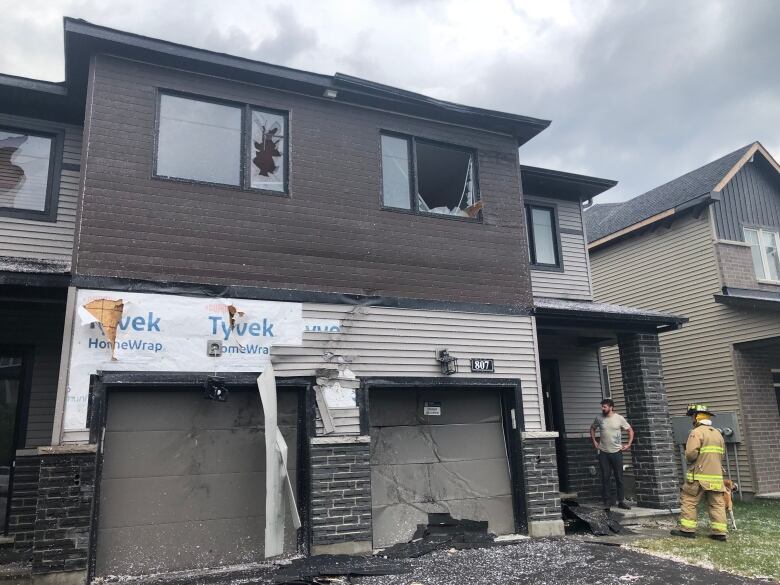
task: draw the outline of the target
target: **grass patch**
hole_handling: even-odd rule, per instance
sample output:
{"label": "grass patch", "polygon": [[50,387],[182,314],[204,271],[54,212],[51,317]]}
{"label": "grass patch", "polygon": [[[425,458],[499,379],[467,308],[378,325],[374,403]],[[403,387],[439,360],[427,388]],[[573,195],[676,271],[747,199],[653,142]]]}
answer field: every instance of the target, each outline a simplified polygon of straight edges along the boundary
{"label": "grass patch", "polygon": [[735,502],[734,510],[738,531],[730,531],[728,543],[714,541],[706,537],[709,532],[709,524],[704,506],[700,505],[699,528],[699,537],[693,541],[676,537],[642,540],[633,544],[638,548],[656,552],[670,554],[695,563],[705,563],[716,568],[754,577],[770,577],[780,581],[780,502],[759,502],[749,503]]}

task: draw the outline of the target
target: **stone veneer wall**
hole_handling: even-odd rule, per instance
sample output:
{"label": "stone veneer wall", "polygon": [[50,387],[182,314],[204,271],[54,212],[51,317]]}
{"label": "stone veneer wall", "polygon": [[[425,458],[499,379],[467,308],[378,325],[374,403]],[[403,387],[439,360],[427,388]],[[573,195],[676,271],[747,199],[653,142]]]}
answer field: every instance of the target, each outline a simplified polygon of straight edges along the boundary
{"label": "stone veneer wall", "polygon": [[741,349],[735,346],[733,358],[738,387],[741,395],[741,402],[744,406],[742,411],[745,433],[749,442],[749,452],[754,478],[755,489],[758,494],[780,492],[780,446],[777,441],[780,434],[780,414],[773,384],[772,368],[780,368],[780,347],[769,346],[762,348]]}
{"label": "stone veneer wall", "polygon": [[312,438],[310,447],[311,477],[312,550],[314,554],[326,552],[361,552],[371,550],[372,544],[371,482],[370,463],[370,439],[366,436],[349,437],[348,436]]}
{"label": "stone veneer wall", "polygon": [[657,335],[649,333],[626,333],[618,336],[618,341],[627,419],[635,430],[635,439],[632,450],[632,459],[636,488],[637,506],[661,509],[674,508],[678,505],[679,475],[661,363],[661,354]]}
{"label": "stone veneer wall", "polygon": [[522,462],[524,475],[528,526],[529,535],[533,537],[562,536],[564,532],[561,514],[561,505],[555,443],[557,433],[533,432],[525,432],[521,434],[522,448]]}

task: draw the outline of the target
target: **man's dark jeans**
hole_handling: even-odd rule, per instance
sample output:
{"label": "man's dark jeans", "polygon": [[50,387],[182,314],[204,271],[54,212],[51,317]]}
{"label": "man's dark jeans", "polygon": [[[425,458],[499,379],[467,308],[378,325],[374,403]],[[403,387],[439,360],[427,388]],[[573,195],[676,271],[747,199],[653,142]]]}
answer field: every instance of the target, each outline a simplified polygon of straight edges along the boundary
{"label": "man's dark jeans", "polygon": [[602,489],[602,498],[605,509],[611,507],[614,503],[611,497],[611,476],[614,472],[616,486],[617,498],[617,502],[620,503],[624,501],[623,462],[623,456],[622,452],[610,453],[599,451],[599,462],[601,471]]}

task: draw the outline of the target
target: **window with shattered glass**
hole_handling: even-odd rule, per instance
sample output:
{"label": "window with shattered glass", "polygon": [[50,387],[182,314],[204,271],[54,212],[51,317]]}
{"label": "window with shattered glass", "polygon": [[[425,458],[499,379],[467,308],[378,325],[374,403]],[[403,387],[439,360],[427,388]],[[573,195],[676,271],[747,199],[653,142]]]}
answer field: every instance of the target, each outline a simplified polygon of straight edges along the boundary
{"label": "window with shattered glass", "polygon": [[472,219],[479,219],[482,205],[478,198],[474,151],[460,147],[409,137],[383,134],[381,138],[382,160],[382,190],[384,207],[407,210],[417,213]]}
{"label": "window with shattered glass", "polygon": [[46,212],[49,195],[51,166],[54,141],[53,137],[0,128],[0,208],[8,210],[23,210],[35,212]]}
{"label": "window with shattered glass", "polygon": [[251,188],[282,192],[286,192],[286,117],[280,114],[254,109],[251,113],[250,184]]}
{"label": "window with shattered glass", "polygon": [[159,178],[211,183],[239,188],[287,193],[287,116],[282,112],[275,112],[240,104],[167,94],[160,95],[155,176]]}

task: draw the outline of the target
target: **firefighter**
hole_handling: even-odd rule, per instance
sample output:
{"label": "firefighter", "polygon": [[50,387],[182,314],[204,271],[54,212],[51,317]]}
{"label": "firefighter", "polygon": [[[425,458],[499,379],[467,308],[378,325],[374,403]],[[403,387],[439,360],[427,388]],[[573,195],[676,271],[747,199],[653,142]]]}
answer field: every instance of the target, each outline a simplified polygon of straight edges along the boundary
{"label": "firefighter", "polygon": [[681,514],[678,529],[672,531],[673,535],[688,538],[695,538],[697,525],[697,505],[703,498],[707,500],[711,531],[710,538],[720,541],[727,540],[727,524],[724,493],[725,489],[722,467],[722,461],[725,451],[725,442],[720,432],[712,426],[711,420],[714,415],[705,404],[690,404],[686,414],[692,418],[693,428],[688,437],[685,452],[688,468],[681,492]]}

